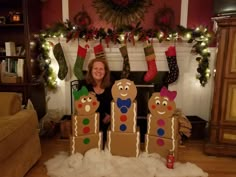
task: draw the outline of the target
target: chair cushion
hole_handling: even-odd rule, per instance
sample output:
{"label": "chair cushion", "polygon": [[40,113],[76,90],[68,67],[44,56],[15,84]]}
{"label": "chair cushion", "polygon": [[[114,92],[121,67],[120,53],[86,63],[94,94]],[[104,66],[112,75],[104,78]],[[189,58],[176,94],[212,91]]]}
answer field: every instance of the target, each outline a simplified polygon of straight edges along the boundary
{"label": "chair cushion", "polygon": [[0,92],[0,116],[3,116],[12,115],[16,113],[21,110],[21,105],[22,101],[21,96],[19,93],[11,92]]}

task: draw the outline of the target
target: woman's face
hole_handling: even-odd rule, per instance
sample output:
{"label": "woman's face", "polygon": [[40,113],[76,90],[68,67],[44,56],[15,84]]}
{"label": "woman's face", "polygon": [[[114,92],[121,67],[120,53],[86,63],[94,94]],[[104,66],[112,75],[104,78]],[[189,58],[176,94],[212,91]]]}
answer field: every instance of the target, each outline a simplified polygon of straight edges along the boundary
{"label": "woman's face", "polygon": [[102,81],[103,77],[104,79],[105,73],[105,68],[103,63],[99,61],[95,61],[97,62],[94,62],[92,69],[92,77],[93,77],[95,81]]}

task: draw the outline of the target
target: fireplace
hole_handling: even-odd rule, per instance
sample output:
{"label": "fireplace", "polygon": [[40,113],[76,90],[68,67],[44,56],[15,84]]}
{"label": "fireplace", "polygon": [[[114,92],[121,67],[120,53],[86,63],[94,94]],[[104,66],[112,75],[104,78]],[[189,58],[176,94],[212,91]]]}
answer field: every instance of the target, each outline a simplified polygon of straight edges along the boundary
{"label": "fireplace", "polygon": [[[177,60],[179,68],[179,79],[174,83],[168,85],[168,89],[177,91],[177,96],[175,100],[177,108],[181,109],[185,115],[193,115],[201,117],[206,120],[208,120],[210,115],[214,75],[213,71],[215,60],[215,48],[210,48],[211,54],[210,59],[211,77],[208,83],[205,87],[201,87],[198,80],[196,78],[197,69],[196,55],[191,54],[192,44],[181,42],[176,42]],[[163,84],[163,80],[167,72],[169,71],[166,59],[165,52],[168,47],[169,46],[174,44],[170,42],[164,42],[160,43],[154,40],[153,42],[156,58],[156,63],[158,72],[156,77],[151,83],[145,83],[142,78],[148,69],[144,54],[144,49],[145,44],[141,42],[138,42],[133,45],[128,43],[127,46],[130,64],[130,69],[131,71],[129,79],[134,80],[138,90],[138,94],[137,98],[141,100],[146,100],[143,98],[148,98],[153,91],[159,91]],[[76,78],[73,73],[73,69],[77,56],[78,40],[67,42],[61,38],[61,42],[68,67],[68,73],[66,77],[63,81],[59,80],[58,83],[58,89],[54,92],[48,92],[47,95],[50,98],[47,105],[48,109],[58,109],[62,115],[71,115],[71,96],[70,94],[71,84]],[[111,43],[108,47],[105,43],[102,43],[104,47],[105,53],[111,72],[113,79],[119,79],[120,77],[123,66],[123,59],[119,50],[120,45]],[[87,42],[80,41],[81,46],[89,45],[84,64],[83,70],[87,71],[87,66],[89,62],[94,56],[93,47],[98,44],[99,41],[91,41]],[[138,106],[138,119],[142,119],[142,117],[146,117],[147,109],[146,103],[142,101]],[[52,65],[57,73],[58,63],[56,60],[52,60]]]}

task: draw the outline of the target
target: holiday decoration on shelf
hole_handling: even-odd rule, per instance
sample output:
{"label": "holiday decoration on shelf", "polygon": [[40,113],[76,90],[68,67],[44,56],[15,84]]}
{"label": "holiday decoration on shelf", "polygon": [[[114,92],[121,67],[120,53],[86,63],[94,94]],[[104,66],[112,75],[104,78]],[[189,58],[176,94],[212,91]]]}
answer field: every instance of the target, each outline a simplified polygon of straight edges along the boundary
{"label": "holiday decoration on shelf", "polygon": [[176,57],[176,50],[175,46],[170,46],[166,52],[165,50],[165,54],[167,59],[169,70],[167,78],[165,82],[168,84],[170,84],[174,82],[178,79],[179,74],[179,70]]}
{"label": "holiday decoration on shelf", "polygon": [[102,19],[110,23],[115,27],[119,27],[123,25],[128,25],[134,23],[141,20],[144,16],[145,11],[146,12],[148,7],[152,5],[152,1],[150,0],[144,0],[140,1],[134,0],[93,0],[93,5],[100,17]]}
{"label": "holiday decoration on shelf", "polygon": [[156,59],[155,53],[152,45],[149,45],[144,48],[145,58],[148,66],[148,70],[145,75],[144,77],[144,81],[147,82],[151,81],[156,75],[157,74]]}
{"label": "holiday decoration on shelf", "polygon": [[87,51],[87,48],[83,48],[82,46],[78,45],[77,54],[76,62],[75,63],[73,71],[74,69],[74,73],[78,80],[82,80],[84,78],[83,71],[83,66]]}
{"label": "holiday decoration on shelf", "polygon": [[53,49],[53,53],[55,57],[55,58],[57,61],[59,66],[58,77],[59,79],[64,80],[64,79],[66,76],[68,72],[68,68],[65,58],[63,50],[61,45],[60,42],[56,44]]}
{"label": "holiday decoration on shelf", "polygon": [[108,48],[110,43],[125,43],[125,44],[129,42],[135,45],[135,42],[149,42],[152,44],[152,39],[157,39],[160,43],[164,41],[185,42],[192,43],[192,53],[197,55],[196,60],[198,62],[197,73],[196,77],[199,81],[203,88],[207,83],[211,75],[211,72],[209,68],[209,62],[210,52],[208,48],[210,42],[211,36],[206,27],[200,26],[194,29],[186,28],[182,26],[178,26],[174,29],[171,29],[171,32],[166,32],[159,29],[150,29],[144,30],[138,21],[136,26],[129,25],[125,25],[121,27],[113,29],[109,29],[89,27],[83,28],[83,29],[76,24],[72,24],[68,19],[66,22],[61,22],[57,23],[53,26],[42,31],[38,38],[41,45],[40,50],[40,55],[38,56],[42,70],[44,72],[44,76],[46,83],[48,87],[56,88],[56,84],[55,77],[52,77],[53,70],[50,66],[50,58],[48,53],[51,47],[46,38],[59,37],[66,37],[67,41],[74,40],[81,40],[85,41],[100,40],[100,42],[104,40]]}
{"label": "holiday decoration on shelf", "polygon": [[128,77],[130,73],[130,66],[128,54],[127,47],[126,45],[123,46],[119,48],[119,49],[122,56],[124,60],[123,63],[123,69],[121,74],[121,78],[128,78]]}

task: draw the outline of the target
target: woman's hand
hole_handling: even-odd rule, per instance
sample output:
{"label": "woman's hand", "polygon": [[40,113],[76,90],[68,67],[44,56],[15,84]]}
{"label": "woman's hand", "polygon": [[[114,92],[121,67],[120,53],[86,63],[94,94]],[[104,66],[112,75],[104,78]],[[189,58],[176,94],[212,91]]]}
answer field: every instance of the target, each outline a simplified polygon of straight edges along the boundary
{"label": "woman's hand", "polygon": [[103,122],[104,124],[108,124],[109,123],[111,118],[109,114],[106,114],[106,115],[103,120]]}

